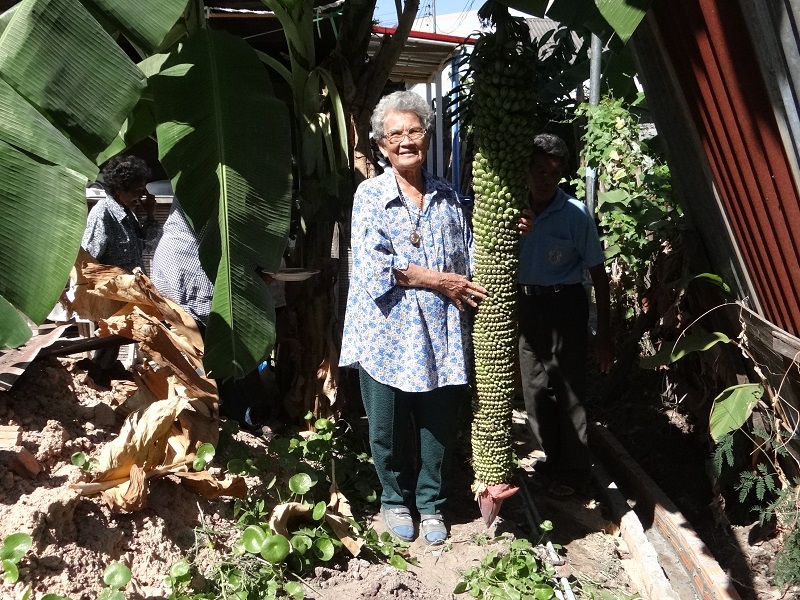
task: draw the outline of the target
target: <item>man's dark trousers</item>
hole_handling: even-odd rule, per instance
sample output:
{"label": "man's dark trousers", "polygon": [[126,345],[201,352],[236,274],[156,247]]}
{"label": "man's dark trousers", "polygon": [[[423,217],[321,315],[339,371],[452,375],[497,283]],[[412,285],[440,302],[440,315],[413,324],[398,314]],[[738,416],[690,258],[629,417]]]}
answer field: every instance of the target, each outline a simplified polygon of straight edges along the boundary
{"label": "man's dark trousers", "polygon": [[520,294],[519,312],[520,332],[520,358],[523,392],[527,414],[534,435],[547,456],[546,462],[537,465],[537,469],[560,483],[579,488],[587,484],[590,476],[591,463],[586,434],[587,419],[583,403],[586,393],[586,377],[588,345],[588,298],[582,284],[564,286],[561,290],[535,288],[541,293]]}

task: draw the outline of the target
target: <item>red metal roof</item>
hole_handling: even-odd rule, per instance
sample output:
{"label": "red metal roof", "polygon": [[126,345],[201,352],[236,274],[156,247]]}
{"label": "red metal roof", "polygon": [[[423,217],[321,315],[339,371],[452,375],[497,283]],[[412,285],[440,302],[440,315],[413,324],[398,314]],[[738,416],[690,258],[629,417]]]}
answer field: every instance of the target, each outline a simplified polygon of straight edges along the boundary
{"label": "red metal roof", "polygon": [[745,21],[738,4],[723,0],[674,0],[670,3],[655,2],[653,9],[665,45],[700,137],[721,203],[767,319],[796,335],[800,334],[800,198],[792,172],[791,163],[783,144],[774,112]]}
{"label": "red metal roof", "polygon": [[[409,40],[424,40],[444,42],[452,44],[456,46],[463,44],[474,44],[475,40],[468,37],[464,37],[441,34],[429,32],[411,31],[409,34]],[[373,26],[373,32],[382,35],[393,35],[396,31],[396,27]]]}

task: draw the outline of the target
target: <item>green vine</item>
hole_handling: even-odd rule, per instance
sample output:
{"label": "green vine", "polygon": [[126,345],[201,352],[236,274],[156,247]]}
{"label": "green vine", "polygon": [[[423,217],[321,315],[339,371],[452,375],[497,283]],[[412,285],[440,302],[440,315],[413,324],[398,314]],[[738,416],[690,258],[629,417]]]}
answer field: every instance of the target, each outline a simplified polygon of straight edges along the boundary
{"label": "green vine", "polygon": [[[648,270],[654,258],[674,236],[681,227],[682,213],[673,200],[669,168],[659,155],[652,150],[642,135],[637,118],[623,100],[606,97],[596,106],[582,104],[576,110],[576,115],[587,119],[583,142],[583,162],[573,183],[579,196],[585,197],[587,172],[594,169],[598,186],[598,198],[597,209],[604,234],[606,260],[611,262],[612,280],[616,293],[616,299],[628,319],[636,312],[636,298],[644,287]],[[634,105],[641,104],[644,97],[640,95]]]}

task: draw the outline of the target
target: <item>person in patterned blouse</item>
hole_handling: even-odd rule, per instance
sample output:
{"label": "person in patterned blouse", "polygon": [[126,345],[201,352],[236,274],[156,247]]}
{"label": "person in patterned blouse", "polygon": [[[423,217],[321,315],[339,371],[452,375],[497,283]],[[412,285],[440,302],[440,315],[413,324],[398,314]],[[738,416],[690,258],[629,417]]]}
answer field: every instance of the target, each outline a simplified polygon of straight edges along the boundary
{"label": "person in patterned blouse", "polygon": [[[101,264],[117,266],[130,271],[137,267],[143,267],[142,251],[146,241],[154,242],[158,231],[155,219],[155,197],[147,192],[146,185],[150,172],[145,162],[136,156],[120,155],[109,160],[102,169],[102,178],[106,195],[89,212],[81,246]],[[93,367],[88,371],[97,385],[109,386],[112,374],[124,369],[117,361],[119,345],[97,349],[92,359]],[[141,225],[132,210],[136,203],[143,203],[148,221]]]}
{"label": "person in patterned blouse", "polygon": [[[358,368],[361,392],[368,419],[372,454],[382,489],[381,514],[389,532],[406,542],[415,539],[414,509],[420,516],[420,532],[425,544],[441,545],[448,535],[440,510],[446,499],[446,490],[459,408],[468,401],[466,386],[471,355],[471,309],[487,296],[484,288],[470,281],[473,249],[471,228],[464,206],[450,184],[424,171],[433,114],[427,103],[414,92],[396,92],[381,99],[370,119],[374,138],[392,169],[359,185],[354,198],[351,230],[353,269],[345,317],[340,366]],[[418,471],[412,466],[415,447],[421,452]]]}
{"label": "person in patterned blouse", "polygon": [[[103,167],[102,176],[106,197],[100,200],[89,212],[81,246],[101,264],[118,266],[130,271],[137,267],[143,267],[142,252],[145,242],[153,238],[153,232],[157,232],[155,217],[156,202],[154,196],[146,191],[146,185],[150,172],[145,162],[138,157],[122,155],[110,159]],[[137,203],[142,203],[146,211],[147,221],[141,225],[132,209]]]}

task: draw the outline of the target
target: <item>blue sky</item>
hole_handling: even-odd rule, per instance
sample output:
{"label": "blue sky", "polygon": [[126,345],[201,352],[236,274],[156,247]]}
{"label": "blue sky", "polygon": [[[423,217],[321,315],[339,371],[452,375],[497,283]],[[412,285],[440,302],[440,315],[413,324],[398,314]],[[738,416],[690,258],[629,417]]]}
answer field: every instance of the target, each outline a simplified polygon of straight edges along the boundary
{"label": "blue sky", "polygon": [[[435,2],[436,15],[441,15],[453,13],[459,13],[466,10],[477,10],[483,4],[485,0],[420,0],[420,6],[418,17],[422,16],[424,11],[428,11],[431,2]],[[378,19],[380,26],[394,27],[397,23],[395,5],[394,0],[378,0],[374,15],[374,19]]]}

